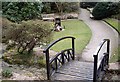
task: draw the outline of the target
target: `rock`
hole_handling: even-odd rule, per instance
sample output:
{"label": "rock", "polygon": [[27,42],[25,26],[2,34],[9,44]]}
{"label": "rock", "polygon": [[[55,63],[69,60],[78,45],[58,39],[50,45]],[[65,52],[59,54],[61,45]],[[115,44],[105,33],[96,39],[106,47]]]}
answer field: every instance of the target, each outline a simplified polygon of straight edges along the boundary
{"label": "rock", "polygon": [[[41,47],[37,47],[33,49],[34,53],[37,57],[45,56],[43,52],[44,49],[41,49]],[[59,52],[56,52],[52,50],[50,50],[49,53],[50,53],[50,57],[56,56],[55,55]]]}
{"label": "rock", "polygon": [[4,61],[3,65],[4,63],[3,68],[6,68],[7,67],[11,69],[12,70],[12,74],[13,76],[9,78],[2,78],[0,75],[0,79],[1,78],[4,80],[46,80],[47,79],[46,76],[46,69],[44,68],[37,68],[33,66],[29,67],[23,65],[17,66],[19,65],[12,65],[12,67],[9,67],[10,65],[5,62]]}
{"label": "rock", "polygon": [[116,75],[112,77],[112,80],[120,80],[120,76]]}
{"label": "rock", "polygon": [[40,48],[41,47],[37,47],[33,49],[33,53],[37,56],[39,57],[44,56],[43,50],[45,50]]}
{"label": "rock", "polygon": [[120,70],[120,62],[115,62],[117,63],[110,63],[109,66],[109,70]]}

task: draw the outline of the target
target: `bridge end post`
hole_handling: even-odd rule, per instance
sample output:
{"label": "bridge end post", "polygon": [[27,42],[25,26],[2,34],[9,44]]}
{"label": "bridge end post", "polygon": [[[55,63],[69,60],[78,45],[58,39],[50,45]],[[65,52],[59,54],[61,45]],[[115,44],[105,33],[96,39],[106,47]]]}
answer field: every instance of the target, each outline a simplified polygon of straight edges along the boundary
{"label": "bridge end post", "polygon": [[98,55],[93,55],[94,59],[94,68],[93,72],[94,70],[93,75],[93,82],[97,82],[97,65]]}
{"label": "bridge end post", "polygon": [[50,80],[50,73],[49,60],[49,50],[44,51],[42,52],[45,53],[46,57],[46,62],[47,74],[47,79]]}
{"label": "bridge end post", "polygon": [[110,46],[110,40],[108,38],[107,43],[107,57],[108,55],[107,60],[107,64],[109,68],[109,58]]}
{"label": "bridge end post", "polygon": [[75,60],[75,47],[74,42],[75,44],[74,39],[76,38],[72,38],[72,48],[73,60]]}

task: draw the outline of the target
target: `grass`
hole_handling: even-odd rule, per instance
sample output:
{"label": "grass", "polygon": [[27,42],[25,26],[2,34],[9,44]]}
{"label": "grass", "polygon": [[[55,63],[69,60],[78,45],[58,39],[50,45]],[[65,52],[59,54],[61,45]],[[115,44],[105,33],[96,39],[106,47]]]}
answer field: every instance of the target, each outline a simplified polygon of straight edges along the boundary
{"label": "grass", "polygon": [[[85,47],[88,43],[90,39],[92,34],[91,31],[86,24],[81,21],[77,20],[65,20],[67,21],[63,21],[62,24],[64,27],[65,25],[65,30],[60,32],[54,32],[53,41],[65,36],[72,36],[76,38],[75,41],[75,50],[76,54],[80,54]],[[70,48],[71,46],[71,40],[70,39],[66,39],[62,41],[57,43],[56,45],[52,47],[52,50],[59,52],[59,51]]]}
{"label": "grass", "polygon": [[115,54],[112,55],[110,59],[110,62],[114,62],[112,63],[116,62],[120,62],[120,54],[119,56],[120,50],[120,46],[117,46],[119,47],[115,50]]}
{"label": "grass", "polygon": [[111,25],[118,30],[119,34],[120,32],[120,28],[119,24],[120,26],[120,21],[116,20],[117,19],[108,18],[104,20],[109,23]]}

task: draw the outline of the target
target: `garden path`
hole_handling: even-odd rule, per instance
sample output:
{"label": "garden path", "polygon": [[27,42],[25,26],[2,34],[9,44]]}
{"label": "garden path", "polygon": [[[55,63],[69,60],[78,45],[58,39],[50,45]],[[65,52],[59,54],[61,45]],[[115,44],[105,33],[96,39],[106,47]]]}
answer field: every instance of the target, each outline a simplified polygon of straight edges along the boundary
{"label": "garden path", "polygon": [[93,55],[95,52],[95,51],[97,48],[101,40],[102,41],[104,39],[110,39],[111,43],[110,41],[110,56],[113,54],[115,54],[115,49],[117,49],[118,45],[118,34],[112,27],[108,25],[104,22],[101,20],[94,20],[90,18],[90,14],[89,11],[88,11],[85,9],[80,9],[79,20],[81,20],[85,22],[90,28],[92,32],[92,37],[90,41],[84,50],[83,49],[82,55],[82,59],[86,61],[93,61]]}

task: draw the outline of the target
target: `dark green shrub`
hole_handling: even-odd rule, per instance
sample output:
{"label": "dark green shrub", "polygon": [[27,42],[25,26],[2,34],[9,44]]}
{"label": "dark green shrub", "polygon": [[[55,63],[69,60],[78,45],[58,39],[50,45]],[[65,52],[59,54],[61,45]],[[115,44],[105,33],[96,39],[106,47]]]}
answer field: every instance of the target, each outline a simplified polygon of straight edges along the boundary
{"label": "dark green shrub", "polygon": [[97,3],[97,4],[94,9],[93,8],[92,15],[93,15],[95,19],[102,19],[107,17],[111,17],[110,16],[118,13],[118,8],[119,10],[118,5],[118,3],[106,2],[99,2],[101,3]]}
{"label": "dark green shrub", "polygon": [[2,74],[2,76],[6,78],[10,78],[12,75],[12,71],[10,69],[6,68],[7,69],[3,69]]}

